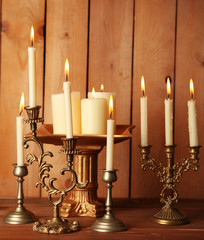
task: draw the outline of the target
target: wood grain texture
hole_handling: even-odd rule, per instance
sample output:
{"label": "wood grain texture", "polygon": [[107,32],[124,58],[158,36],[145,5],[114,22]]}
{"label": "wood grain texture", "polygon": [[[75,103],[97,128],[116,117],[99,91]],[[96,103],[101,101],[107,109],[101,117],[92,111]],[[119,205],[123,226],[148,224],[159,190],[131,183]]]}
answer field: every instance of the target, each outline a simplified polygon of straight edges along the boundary
{"label": "wood grain texture", "polygon": [[[70,66],[69,67],[70,71],[69,78],[71,82],[71,91],[80,91],[82,99],[86,96],[86,85],[87,63],[87,44],[88,22],[88,0],[80,0],[74,1],[68,0],[59,0],[61,1],[51,0],[47,2],[46,36],[46,52],[45,91],[45,105],[44,109],[45,113],[45,123],[52,123],[51,100],[51,95],[54,94],[63,92],[64,70],[65,59],[68,58]],[[61,179],[59,182],[59,186],[63,186],[65,177],[63,177],[58,174],[63,167],[65,167],[66,162],[64,156],[58,152],[60,148],[52,145],[45,145],[45,149],[53,152],[54,156],[52,160],[54,168],[52,174]],[[46,196],[48,195],[44,190],[41,195]],[[70,181],[68,177],[66,181]]]}
{"label": "wood grain texture", "polygon": [[[44,38],[43,34],[44,16],[44,1],[38,0],[30,0],[32,1],[20,0],[17,5],[15,0],[3,1],[2,2],[2,18],[1,65],[1,82],[0,117],[1,121],[0,136],[0,144],[1,148],[0,155],[0,187],[5,190],[0,192],[0,196],[16,196],[16,191],[17,187],[16,178],[12,175],[13,169],[12,164],[16,162],[16,117],[18,113],[19,104],[22,90],[25,92],[26,103],[28,104],[28,49],[30,38],[30,29],[33,24],[35,31],[35,42],[34,44],[37,50],[37,74],[37,87],[38,91],[37,95],[38,99],[37,103],[42,105],[43,81],[43,62]],[[34,183],[36,182],[37,178],[35,167],[29,168],[29,174],[26,178],[24,190],[25,196],[39,196],[39,190],[35,190]]]}
{"label": "wood grain texture", "polygon": [[[116,0],[106,1],[99,0],[101,1],[91,1],[90,12],[90,30],[89,53],[89,80],[88,84],[90,92],[93,86],[98,91],[100,90],[100,86],[103,82],[105,88],[104,91],[111,91],[116,92],[116,120],[117,124],[130,124],[130,106],[131,100],[130,96],[131,90],[131,79],[132,45],[133,13],[133,0],[120,1]],[[118,176],[118,180],[117,184],[114,184],[114,189],[113,194],[117,197],[127,197],[129,193],[129,142],[125,142],[114,146],[114,168],[119,169]],[[100,152],[98,167],[99,171],[99,196],[104,196],[106,190],[105,186],[101,182],[101,173],[100,169],[105,169],[105,148],[101,154]]]}
{"label": "wood grain texture", "polygon": [[[89,240],[93,239],[102,240],[106,239],[109,240],[121,240],[125,239],[138,240],[170,240],[174,239],[187,240],[203,240],[204,235],[204,231],[203,227],[204,223],[203,215],[199,213],[204,212],[204,201],[192,200],[184,201],[179,205],[179,210],[189,217],[190,224],[175,226],[164,226],[153,223],[150,219],[151,216],[161,209],[161,205],[158,200],[140,199],[142,200],[128,199],[113,199],[114,209],[114,213],[117,218],[124,222],[128,229],[127,231],[121,232],[106,233],[93,231],[90,227],[96,220],[95,218],[85,217],[79,217],[69,218],[69,221],[78,220],[80,225],[80,230],[81,231],[69,234],[62,234],[57,236],[53,234],[40,234],[36,232],[33,232],[32,228],[33,224],[14,225],[10,224],[5,224],[2,220],[5,215],[15,207],[15,201],[10,199],[0,199],[0,203],[1,207],[0,212],[0,228],[1,240],[28,240],[45,239],[54,240],[58,239]],[[36,214],[41,220],[51,218],[52,214],[52,208],[46,199],[30,199],[25,202],[25,207]]]}
{"label": "wood grain texture", "polygon": [[[203,136],[204,122],[203,120],[204,116],[204,60],[204,30],[203,26],[204,20],[204,2],[196,0],[195,1],[189,0],[185,1],[179,0],[178,4],[177,39],[176,64],[176,83],[175,87],[176,93],[175,120],[175,142],[178,146],[176,152],[176,160],[180,161],[189,156],[187,145],[189,145],[188,124],[188,115],[187,102],[190,98],[189,85],[190,78],[194,79],[195,96],[197,111],[199,145],[204,146],[204,134]],[[203,162],[204,156],[203,150],[201,147],[200,156],[200,167],[198,172],[189,171],[188,173],[184,173],[181,182],[178,186],[179,193],[182,198],[204,198],[203,182],[204,180],[204,166]]]}
{"label": "wood grain texture", "polygon": [[158,197],[161,191],[162,186],[155,174],[148,169],[145,173],[141,168],[141,160],[140,150],[138,146],[140,143],[140,111],[141,83],[140,83],[142,74],[144,76],[146,88],[146,95],[148,98],[148,128],[149,144],[153,146],[151,150],[151,156],[155,157],[159,163],[162,161],[166,162],[166,158],[164,154],[165,135],[164,116],[164,100],[166,97],[166,89],[165,78],[169,75],[174,80],[174,53],[176,1],[168,0],[164,1],[158,0],[136,0],[135,4],[134,55],[133,93],[133,104],[132,113],[133,119],[132,123],[137,126],[133,135],[132,146],[132,181],[131,183],[132,197],[137,197],[141,198],[145,197]]}

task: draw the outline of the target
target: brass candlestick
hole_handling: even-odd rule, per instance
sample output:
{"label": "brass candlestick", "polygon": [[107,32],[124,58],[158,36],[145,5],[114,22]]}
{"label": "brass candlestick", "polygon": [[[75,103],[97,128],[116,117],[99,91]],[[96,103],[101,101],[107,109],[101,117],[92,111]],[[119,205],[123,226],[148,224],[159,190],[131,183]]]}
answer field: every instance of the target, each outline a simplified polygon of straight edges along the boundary
{"label": "brass candlestick", "polygon": [[123,223],[123,222],[116,218],[114,216],[112,213],[112,187],[113,187],[112,183],[117,181],[117,177],[116,172],[118,170],[103,170],[103,176],[102,180],[107,183],[107,195],[106,202],[105,206],[106,206],[105,210],[106,212],[104,216],[100,219],[95,222],[92,226],[92,230],[102,232],[118,232],[123,231],[127,229]]}
{"label": "brass candlestick", "polygon": [[161,196],[160,201],[166,205],[161,210],[153,216],[153,221],[159,224],[170,225],[178,225],[185,224],[189,222],[185,216],[181,213],[174,207],[174,203],[178,203],[178,193],[176,189],[175,183],[180,181],[180,179],[182,176],[182,172],[186,172],[192,169],[197,172],[199,165],[199,160],[198,156],[200,147],[201,146],[189,147],[190,154],[190,158],[185,158],[183,163],[178,162],[174,165],[174,158],[175,144],[170,146],[165,146],[165,151],[167,159],[167,166],[163,163],[157,163],[155,158],[150,158],[149,155],[151,146],[139,146],[141,151],[142,156],[141,161],[141,166],[143,170],[146,170],[148,166],[152,171],[158,170],[157,176],[160,177],[160,182],[164,183],[162,191],[160,195]]}
{"label": "brass candlestick", "polygon": [[[64,149],[60,151],[66,155],[67,167],[62,169],[61,172],[62,176],[67,170],[71,173],[73,177],[72,183],[70,187],[66,189],[59,189],[54,186],[54,182],[58,179],[54,178],[49,179],[50,175],[48,174],[53,166],[45,161],[43,157],[48,156],[53,157],[53,154],[50,152],[44,152],[42,143],[38,140],[36,132],[37,128],[37,122],[43,121],[39,117],[39,106],[33,108],[25,107],[29,119],[25,121],[31,124],[32,136],[25,138],[24,143],[24,147],[27,148],[29,147],[28,142],[35,142],[38,146],[41,152],[38,158],[33,154],[28,154],[27,159],[27,163],[31,164],[35,161],[37,161],[39,166],[39,180],[36,184],[36,186],[41,185],[48,193],[48,199],[53,205],[53,218],[49,220],[42,223],[38,221],[34,223],[33,227],[33,231],[36,231],[42,233],[58,234],[79,231],[79,225],[78,221],[74,221],[71,223],[66,220],[61,219],[59,215],[59,206],[62,202],[64,196],[76,186],[79,188],[84,188],[88,185],[88,181],[84,184],[78,183],[76,172],[72,169],[73,161],[73,154],[80,152],[75,149],[77,138],[62,138],[63,144]],[[56,194],[59,197],[57,201],[53,199],[53,194],[56,198]]]}
{"label": "brass candlestick", "polygon": [[24,201],[23,186],[23,181],[25,180],[22,178],[28,174],[27,165],[19,166],[16,164],[14,164],[14,168],[13,172],[14,176],[18,177],[17,179],[18,183],[17,202],[17,206],[14,210],[7,214],[5,218],[2,220],[6,223],[13,224],[22,224],[31,223],[37,220],[37,219],[32,212],[28,211],[23,205]]}

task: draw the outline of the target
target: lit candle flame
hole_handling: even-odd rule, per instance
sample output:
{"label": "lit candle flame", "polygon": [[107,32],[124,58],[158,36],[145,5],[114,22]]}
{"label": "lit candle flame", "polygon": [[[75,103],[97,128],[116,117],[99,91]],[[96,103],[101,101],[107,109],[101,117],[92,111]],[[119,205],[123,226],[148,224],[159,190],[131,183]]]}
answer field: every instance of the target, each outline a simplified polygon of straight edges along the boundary
{"label": "lit candle flame", "polygon": [[111,120],[113,116],[113,98],[111,94],[109,102],[109,114]]}
{"label": "lit candle flame", "polygon": [[168,76],[167,81],[167,97],[170,98],[171,90],[170,78]]}
{"label": "lit candle flame", "polygon": [[24,92],[22,92],[20,103],[19,108],[19,115],[21,115],[23,111],[24,107]]}
{"label": "lit candle flame", "polygon": [[92,91],[92,98],[95,98],[95,88],[93,86]]}
{"label": "lit candle flame", "polygon": [[32,25],[31,29],[30,38],[30,42],[32,48],[34,44],[34,29]]}
{"label": "lit candle flame", "polygon": [[141,85],[142,95],[145,96],[145,84],[144,77],[142,75],[141,81]]}
{"label": "lit candle flame", "polygon": [[68,58],[66,58],[65,65],[65,80],[68,81],[69,75],[69,63]]}
{"label": "lit candle flame", "polygon": [[104,90],[104,85],[102,83],[101,86],[100,91],[103,92]]}
{"label": "lit candle flame", "polygon": [[193,81],[194,80],[190,79],[190,93],[192,100],[194,97],[194,86]]}

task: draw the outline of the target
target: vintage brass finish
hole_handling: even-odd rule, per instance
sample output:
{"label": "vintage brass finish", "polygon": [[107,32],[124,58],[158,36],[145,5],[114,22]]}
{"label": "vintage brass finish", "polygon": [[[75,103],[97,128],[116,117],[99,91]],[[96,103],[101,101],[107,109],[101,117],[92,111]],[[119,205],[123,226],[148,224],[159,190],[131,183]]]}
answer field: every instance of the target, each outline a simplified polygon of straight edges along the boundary
{"label": "vintage brass finish", "polygon": [[80,183],[84,182],[88,180],[89,182],[85,189],[81,189],[76,187],[71,191],[69,196],[65,196],[62,205],[60,213],[62,217],[74,216],[80,216],[101,217],[104,215],[105,211],[104,203],[103,203],[98,200],[97,193],[98,184],[97,181],[97,163],[98,153],[101,151],[102,147],[97,147],[89,149],[88,147],[86,148],[83,146],[77,146],[82,151],[79,153],[74,155],[73,168],[78,176],[78,180]]}
{"label": "vintage brass finish", "polygon": [[[32,132],[32,136],[26,137],[24,140],[24,147],[27,148],[29,147],[28,143],[32,142],[36,143],[40,150],[40,155],[38,158],[33,154],[27,154],[27,163],[31,164],[36,161],[39,166],[39,180],[36,184],[36,186],[41,185],[48,193],[48,199],[53,205],[53,219],[49,220],[42,223],[38,221],[33,224],[33,230],[42,233],[59,234],[63,233],[67,233],[75,231],[79,231],[79,224],[77,220],[71,223],[66,220],[62,220],[59,214],[59,205],[62,203],[64,195],[71,191],[76,186],[79,188],[85,188],[89,182],[87,181],[83,184],[78,182],[77,176],[76,172],[72,169],[73,161],[73,155],[80,152],[79,150],[75,150],[77,138],[62,138],[63,148],[60,152],[66,154],[67,166],[60,171],[63,176],[66,171],[71,172],[73,180],[71,186],[65,189],[59,189],[54,186],[54,182],[58,179],[54,178],[49,179],[50,176],[49,171],[54,167],[43,159],[47,156],[52,157],[54,155],[50,152],[44,152],[43,145],[38,139],[36,132],[37,128],[37,122],[39,122],[39,107],[33,108],[26,108],[28,119],[26,122],[30,124]],[[58,195],[58,200],[53,199],[53,195],[54,196]],[[38,119],[34,118],[38,117]]]}
{"label": "vintage brass finish", "polygon": [[14,224],[24,224],[31,223],[37,220],[37,219],[32,212],[28,211],[23,205],[24,201],[23,186],[23,181],[25,180],[22,178],[28,174],[27,165],[21,166],[14,164],[14,168],[13,172],[14,176],[18,177],[17,182],[18,180],[18,185],[17,202],[17,206],[14,210],[7,214],[3,220],[5,223]]}
{"label": "vintage brass finish", "polygon": [[123,222],[116,218],[114,216],[112,213],[112,183],[116,181],[117,181],[117,177],[116,172],[118,170],[113,170],[111,171],[107,170],[103,170],[103,181],[107,183],[107,192],[106,205],[105,203],[106,208],[106,212],[104,216],[100,219],[95,222],[92,226],[91,229],[95,231],[104,232],[118,232],[127,230],[127,229],[123,223]]}
{"label": "vintage brass finish", "polygon": [[152,171],[158,170],[157,176],[160,177],[160,182],[164,183],[162,191],[160,195],[161,197],[160,201],[165,204],[161,211],[154,215],[152,220],[158,224],[171,225],[178,225],[185,224],[189,222],[185,216],[181,213],[174,207],[174,203],[178,203],[178,193],[176,189],[175,183],[180,181],[180,179],[182,176],[182,172],[186,172],[191,169],[197,172],[199,165],[199,160],[198,156],[200,147],[201,146],[189,147],[190,154],[190,158],[186,158],[183,163],[178,162],[174,165],[174,157],[175,145],[170,146],[165,146],[165,151],[167,159],[167,166],[163,163],[157,163],[155,158],[149,158],[148,154],[149,156],[151,146],[139,146],[142,154],[141,164],[142,170],[146,170],[148,166]]}

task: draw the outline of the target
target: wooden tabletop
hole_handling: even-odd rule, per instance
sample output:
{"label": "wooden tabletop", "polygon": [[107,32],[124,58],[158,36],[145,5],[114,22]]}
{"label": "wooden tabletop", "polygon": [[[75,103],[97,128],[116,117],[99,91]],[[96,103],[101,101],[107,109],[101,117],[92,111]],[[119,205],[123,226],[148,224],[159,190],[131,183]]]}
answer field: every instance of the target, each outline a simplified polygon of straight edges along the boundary
{"label": "wooden tabletop", "polygon": [[[78,220],[82,229],[78,232],[68,234],[56,235],[41,234],[32,231],[32,224],[18,225],[14,225],[6,224],[2,221],[4,216],[10,211],[14,209],[16,200],[14,199],[0,199],[0,240],[9,239],[9,240],[16,239],[22,240],[25,239],[56,239],[54,240],[63,239],[81,239],[85,240],[96,239],[112,239],[110,240],[119,239],[136,239],[140,240],[149,239],[163,239],[168,240],[177,239],[181,240],[183,239],[187,240],[204,239],[204,200],[182,200],[178,205],[179,210],[188,217],[190,223],[186,225],[174,226],[163,226],[151,222],[151,218],[162,206],[159,202],[159,200],[153,199],[138,200],[134,199],[114,199],[114,213],[116,217],[123,221],[128,228],[128,230],[120,233],[102,233],[93,231],[89,228],[94,222],[95,218],[85,217],[68,218],[69,221]],[[25,202],[25,207],[41,219],[49,219],[52,215],[52,208],[47,199],[27,199]]]}

